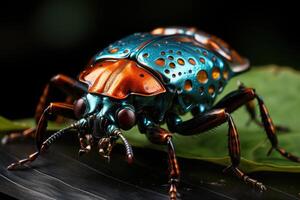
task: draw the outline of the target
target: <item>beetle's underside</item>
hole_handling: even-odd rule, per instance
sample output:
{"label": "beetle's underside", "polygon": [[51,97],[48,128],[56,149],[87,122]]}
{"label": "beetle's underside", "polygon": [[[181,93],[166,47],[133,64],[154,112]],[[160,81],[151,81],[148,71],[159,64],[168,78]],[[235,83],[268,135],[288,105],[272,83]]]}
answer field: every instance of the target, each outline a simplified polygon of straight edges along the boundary
{"label": "beetle's underside", "polygon": [[[154,107],[141,105],[137,106],[132,96],[138,95],[154,97],[152,105],[160,103],[154,99],[168,90],[161,82],[146,71],[137,67],[134,62],[119,59],[119,63],[126,62],[126,67],[119,68],[114,62],[108,61],[101,64],[112,66],[111,68],[99,68],[96,74],[88,70],[82,73],[81,79],[84,83],[72,79],[63,75],[54,76],[46,87],[37,107],[35,118],[38,123],[36,128],[26,130],[21,133],[13,133],[6,136],[2,142],[9,142],[18,138],[35,135],[37,151],[26,158],[10,165],[7,169],[12,170],[20,166],[33,161],[59,138],[64,134],[74,130],[78,133],[80,144],[80,155],[89,152],[92,147],[96,147],[101,155],[108,158],[116,140],[120,138],[125,146],[128,161],[133,162],[133,152],[131,146],[121,132],[137,125],[141,133],[144,133],[151,142],[167,146],[168,153],[170,193],[170,199],[176,199],[177,189],[180,173],[172,140],[172,134],[176,133],[188,136],[205,132],[224,123],[228,123],[228,147],[231,165],[226,169],[245,182],[261,190],[267,189],[263,184],[247,176],[238,168],[240,161],[240,148],[239,135],[231,115],[232,112],[245,105],[253,121],[264,128],[271,145],[270,154],[273,149],[291,161],[300,162],[299,158],[287,152],[279,146],[275,131],[285,128],[274,126],[264,102],[257,94],[254,89],[240,85],[238,89],[230,93],[204,112],[191,111],[194,117],[186,121],[182,121],[179,115],[172,106],[172,102],[176,100],[176,95],[168,100],[162,112],[154,110]],[[48,120],[53,117],[60,116],[72,119],[78,120],[68,127],[57,132],[48,138],[45,138]],[[70,102],[51,103],[50,92],[55,88],[59,88],[74,100]],[[261,117],[261,123],[257,118],[252,100],[257,100]],[[160,127],[163,122],[167,124],[168,130]],[[140,82],[130,82],[134,76]],[[103,95],[96,95],[90,95],[97,92]],[[91,81],[89,87],[85,84]],[[116,79],[117,75],[121,78]]]}

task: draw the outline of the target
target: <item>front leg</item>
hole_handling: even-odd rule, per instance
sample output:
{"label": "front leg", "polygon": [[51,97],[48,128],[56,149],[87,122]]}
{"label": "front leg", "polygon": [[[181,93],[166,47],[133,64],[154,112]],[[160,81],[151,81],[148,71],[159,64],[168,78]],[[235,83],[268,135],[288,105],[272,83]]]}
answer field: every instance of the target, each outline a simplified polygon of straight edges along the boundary
{"label": "front leg", "polygon": [[53,134],[52,136],[48,137],[48,139],[44,140],[48,122],[48,118],[53,115],[55,116],[59,115],[73,119],[75,119],[73,107],[73,105],[66,104],[62,103],[51,103],[43,113],[38,124],[35,140],[36,138],[36,141],[37,151],[34,153],[30,155],[25,159],[20,160],[8,166],[7,169],[12,170],[27,163],[33,162],[42,153],[47,149],[58,139],[64,134],[75,128],[76,123]]}
{"label": "front leg", "polygon": [[[50,99],[52,98],[52,94],[55,89],[61,90],[63,92],[67,95],[73,98],[77,98],[81,96],[87,92],[87,89],[85,85],[71,78],[64,75],[59,74],[50,79],[49,83],[45,87],[37,105],[35,113],[35,120],[37,124],[44,111],[50,103]],[[25,138],[32,137],[33,137],[36,130],[36,128],[30,128],[21,132],[11,133],[3,137],[2,142],[2,144],[4,144]]]}
{"label": "front leg", "polygon": [[167,147],[168,154],[169,172],[169,182],[170,186],[169,191],[169,195],[170,199],[175,200],[177,197],[177,187],[179,183],[180,176],[180,172],[178,163],[176,158],[175,149],[172,140],[172,134],[168,131],[160,127],[156,124],[150,119],[144,116],[143,116],[141,121],[139,123],[139,128],[145,132],[147,137],[151,142],[155,144],[166,145]]}

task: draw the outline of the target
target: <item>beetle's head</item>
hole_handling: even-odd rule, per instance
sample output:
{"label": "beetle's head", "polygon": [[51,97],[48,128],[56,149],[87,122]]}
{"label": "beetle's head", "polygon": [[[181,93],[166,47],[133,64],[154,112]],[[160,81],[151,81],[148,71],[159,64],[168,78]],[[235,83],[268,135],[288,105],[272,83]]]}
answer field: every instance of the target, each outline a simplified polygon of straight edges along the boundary
{"label": "beetle's head", "polygon": [[[111,150],[113,145],[117,139],[121,139],[125,147],[126,154],[128,162],[131,163],[133,158],[133,154],[131,146],[128,142],[126,138],[122,134],[121,129],[128,130],[135,125],[135,111],[133,107],[125,102],[117,100],[113,100],[108,97],[99,96],[99,95],[88,94],[74,102],[74,110],[76,117],[85,121],[85,125],[80,126],[80,132],[82,132],[91,138],[98,143],[99,154],[103,157],[109,159]],[[89,144],[94,142],[89,142]]]}
{"label": "beetle's head", "polygon": [[[124,101],[117,100],[113,100],[109,97],[105,97],[88,93],[87,95],[75,101],[74,106],[74,110],[76,118],[85,118],[92,115],[94,116],[94,122],[101,126],[100,121],[106,120],[109,124],[113,124],[120,128],[120,129],[127,130],[131,129],[135,124],[136,119],[134,107]],[[103,131],[107,127],[102,127]]]}

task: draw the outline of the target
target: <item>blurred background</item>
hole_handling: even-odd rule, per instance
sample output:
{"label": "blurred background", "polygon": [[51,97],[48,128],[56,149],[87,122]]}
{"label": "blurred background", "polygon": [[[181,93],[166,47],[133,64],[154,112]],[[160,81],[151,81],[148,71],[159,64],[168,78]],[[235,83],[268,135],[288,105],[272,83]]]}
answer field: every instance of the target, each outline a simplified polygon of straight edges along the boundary
{"label": "blurred background", "polygon": [[53,75],[61,73],[74,77],[82,70],[88,61],[95,53],[116,40],[135,32],[145,32],[160,26],[192,26],[220,37],[226,41],[239,52],[250,59],[252,65],[257,66],[269,64],[276,64],[300,69],[300,59],[299,54],[300,46],[299,31],[299,11],[297,6],[285,1],[269,4],[261,4],[263,2],[241,1],[240,5],[228,2],[200,0],[196,1],[187,0],[181,1],[142,1],[138,2],[124,1],[70,0],[46,0],[33,2],[25,1],[11,1],[7,4],[2,4],[0,10],[1,21],[0,38],[0,77],[1,98],[0,115],[10,118],[20,118],[33,116],[36,104],[44,86]]}

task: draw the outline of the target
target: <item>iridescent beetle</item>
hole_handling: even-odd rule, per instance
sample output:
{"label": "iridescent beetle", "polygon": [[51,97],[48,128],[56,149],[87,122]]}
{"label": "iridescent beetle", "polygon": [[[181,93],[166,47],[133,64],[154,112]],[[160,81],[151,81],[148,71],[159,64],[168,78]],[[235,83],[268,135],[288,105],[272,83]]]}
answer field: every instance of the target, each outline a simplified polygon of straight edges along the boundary
{"label": "iridescent beetle", "polygon": [[[249,62],[217,37],[209,35],[191,28],[174,28],[158,28],[149,33],[136,33],[114,43],[95,55],[89,65],[79,76],[79,82],[63,75],[58,75],[51,79],[44,91],[36,110],[37,128],[27,130],[22,133],[9,135],[2,141],[6,142],[35,133],[36,143],[38,151],[26,158],[10,165],[8,169],[12,170],[23,164],[33,161],[63,134],[75,129],[78,134],[81,146],[79,154],[88,153],[92,147],[98,145],[99,153],[108,159],[113,146],[116,140],[120,138],[125,146],[127,159],[130,163],[133,159],[133,154],[131,146],[123,135],[121,130],[127,130],[137,125],[141,133],[145,134],[150,141],[156,144],[166,145],[168,150],[169,167],[170,199],[176,199],[177,187],[179,180],[179,169],[172,140],[172,132],[188,136],[202,133],[224,123],[228,123],[228,147],[231,164],[227,169],[243,181],[263,190],[267,189],[263,184],[245,175],[238,167],[240,160],[240,148],[239,137],[231,113],[245,104],[252,120],[264,127],[272,146],[269,152],[274,149],[286,158],[296,162],[300,162],[299,158],[279,147],[274,126],[262,99],[258,96],[254,89],[240,85],[238,89],[230,93],[218,102],[214,102],[218,94],[221,93],[228,81],[233,77],[249,69]],[[58,115],[79,120],[45,139],[45,133],[49,117]],[[74,104],[62,103],[49,103],[49,92],[55,87],[60,89],[75,99]],[[254,98],[258,101],[262,123],[257,119],[253,103]],[[193,118],[183,122],[179,116],[191,111]],[[159,127],[166,122],[169,131]]]}

